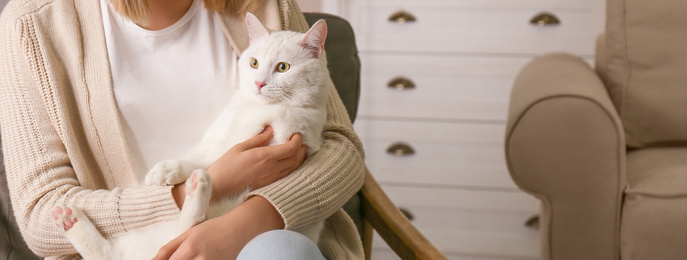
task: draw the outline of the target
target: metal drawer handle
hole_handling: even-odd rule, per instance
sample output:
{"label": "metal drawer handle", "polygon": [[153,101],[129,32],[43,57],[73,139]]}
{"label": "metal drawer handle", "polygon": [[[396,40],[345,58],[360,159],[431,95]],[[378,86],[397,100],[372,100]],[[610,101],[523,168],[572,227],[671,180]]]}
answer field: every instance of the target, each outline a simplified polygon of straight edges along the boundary
{"label": "metal drawer handle", "polygon": [[410,79],[403,77],[396,77],[387,83],[387,87],[398,90],[408,90],[413,89],[415,88],[415,84]]}
{"label": "metal drawer handle", "polygon": [[540,216],[538,215],[534,215],[527,219],[525,223],[525,226],[532,229],[539,230],[540,226]]}
{"label": "metal drawer handle", "polygon": [[409,145],[405,143],[400,142],[392,144],[387,150],[387,153],[391,155],[398,156],[407,156],[414,155],[415,153],[414,149]]}
{"label": "metal drawer handle", "polygon": [[415,22],[416,20],[415,16],[408,12],[402,10],[394,13],[388,18],[389,21],[394,22],[399,24],[403,24],[407,22]]}
{"label": "metal drawer handle", "polygon": [[531,24],[536,25],[540,27],[548,26],[559,25],[561,22],[559,18],[553,14],[548,12],[543,12],[534,16],[530,21]]}
{"label": "metal drawer handle", "polygon": [[414,215],[408,209],[401,207],[399,207],[399,209],[404,216],[410,221],[414,220]]}

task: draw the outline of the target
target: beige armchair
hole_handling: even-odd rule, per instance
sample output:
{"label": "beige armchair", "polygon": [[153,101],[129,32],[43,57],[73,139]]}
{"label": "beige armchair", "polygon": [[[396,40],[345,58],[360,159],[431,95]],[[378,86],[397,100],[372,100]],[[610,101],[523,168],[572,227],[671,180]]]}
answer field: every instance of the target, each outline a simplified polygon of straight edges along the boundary
{"label": "beige armchair", "polygon": [[534,60],[524,68],[516,80],[512,93],[506,136],[506,155],[511,176],[521,188],[542,200],[541,222],[543,241],[543,259],[624,259],[687,259],[687,130],[687,14],[687,2],[679,0],[644,1],[640,0],[608,0],[606,33],[597,41],[596,72],[582,59],[563,53],[545,55]]}

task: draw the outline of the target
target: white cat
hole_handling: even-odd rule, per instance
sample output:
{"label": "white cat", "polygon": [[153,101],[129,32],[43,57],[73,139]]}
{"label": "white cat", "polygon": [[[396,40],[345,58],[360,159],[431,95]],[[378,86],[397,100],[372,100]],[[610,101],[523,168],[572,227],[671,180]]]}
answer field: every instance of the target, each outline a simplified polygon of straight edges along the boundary
{"label": "white cat", "polygon": [[[332,85],[323,51],[327,31],[326,23],[320,19],[306,34],[287,31],[269,33],[256,17],[249,13],[246,18],[250,39],[250,47],[245,50],[238,61],[239,87],[226,108],[208,130],[200,143],[180,160],[169,160],[158,163],[146,176],[146,185],[173,185],[186,181],[187,196],[178,220],[157,223],[127,233],[117,238],[105,239],[90,221],[78,208],[62,204],[56,205],[53,211],[53,218],[68,239],[85,259],[151,259],[163,245],[194,225],[205,220],[226,213],[243,202],[248,190],[224,199],[217,203],[210,204],[211,179],[205,169],[232,146],[258,134],[269,124],[274,130],[274,137],[270,144],[279,144],[288,141],[293,133],[300,133],[307,147],[307,154],[312,154],[320,149],[322,128],[326,120],[326,102]],[[299,231],[317,243],[323,223],[321,222]]]}

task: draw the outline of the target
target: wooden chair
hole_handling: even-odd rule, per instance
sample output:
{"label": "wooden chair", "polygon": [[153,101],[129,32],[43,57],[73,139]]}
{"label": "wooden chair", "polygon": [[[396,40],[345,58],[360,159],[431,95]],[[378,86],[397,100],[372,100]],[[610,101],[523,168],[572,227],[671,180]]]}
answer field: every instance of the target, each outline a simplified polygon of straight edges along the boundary
{"label": "wooden chair", "polygon": [[[355,197],[344,207],[358,225],[365,251],[366,259],[370,259],[373,229],[377,230],[379,234],[401,259],[446,259],[409,221],[391,201],[372,176],[367,169],[364,184],[359,194]],[[322,18],[327,22],[328,34],[325,46],[331,77],[343,102],[347,109],[352,122],[356,117],[360,92],[360,65],[353,31],[349,23],[342,18],[328,14],[316,13],[304,13],[306,19],[310,25]]]}

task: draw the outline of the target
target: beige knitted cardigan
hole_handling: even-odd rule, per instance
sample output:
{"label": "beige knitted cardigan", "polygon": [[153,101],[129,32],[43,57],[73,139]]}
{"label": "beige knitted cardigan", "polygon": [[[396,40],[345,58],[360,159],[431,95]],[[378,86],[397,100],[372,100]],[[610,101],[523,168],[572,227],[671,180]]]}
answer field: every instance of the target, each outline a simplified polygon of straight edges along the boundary
{"label": "beige knitted cardigan", "polygon": [[[9,2],[0,19],[0,122],[8,182],[12,204],[20,230],[29,246],[36,254],[53,259],[78,258],[73,248],[53,224],[49,212],[57,202],[71,203],[83,210],[105,237],[115,237],[137,228],[159,221],[173,219],[179,211],[171,195],[170,187],[138,187],[138,181],[129,157],[113,92],[100,9],[100,0],[17,0]],[[252,193],[267,198],[284,218],[286,229],[296,230],[314,222],[326,219],[326,226],[319,247],[328,259],[362,259],[362,247],[353,223],[340,208],[361,187],[364,176],[364,162],[362,146],[352,129],[351,123],[336,91],[332,91],[327,107],[328,117],[323,134],[324,140],[323,149],[307,159],[301,168],[278,182]],[[307,25],[297,6],[291,0],[270,0],[266,8],[258,16],[272,30],[286,29],[304,31]],[[226,33],[235,50],[240,53],[249,43],[242,17],[218,15],[224,23]]]}

